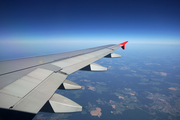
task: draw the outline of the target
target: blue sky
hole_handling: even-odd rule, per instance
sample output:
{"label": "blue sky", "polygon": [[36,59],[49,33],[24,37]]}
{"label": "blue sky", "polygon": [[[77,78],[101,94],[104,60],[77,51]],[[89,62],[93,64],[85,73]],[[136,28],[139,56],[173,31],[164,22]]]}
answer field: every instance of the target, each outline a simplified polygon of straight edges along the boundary
{"label": "blue sky", "polygon": [[[28,44],[29,48],[33,52],[32,48],[35,44],[37,46],[42,45],[44,49],[49,45],[51,46],[59,44],[60,47],[66,48],[68,44],[75,45],[79,49],[83,48],[88,47],[107,44],[116,44],[128,40],[130,44],[142,43],[161,44],[180,44],[180,2],[175,0],[168,0],[170,1],[162,0],[144,0],[138,1],[122,0],[110,1],[102,0],[104,1],[96,0],[84,0],[80,1],[76,0],[62,0],[36,0],[32,1],[22,0],[15,0],[10,1],[8,0],[6,1],[0,1],[0,40],[1,46],[0,50],[7,50],[7,48],[19,48],[24,47],[28,49],[25,44]],[[67,48],[68,49],[72,47]]]}

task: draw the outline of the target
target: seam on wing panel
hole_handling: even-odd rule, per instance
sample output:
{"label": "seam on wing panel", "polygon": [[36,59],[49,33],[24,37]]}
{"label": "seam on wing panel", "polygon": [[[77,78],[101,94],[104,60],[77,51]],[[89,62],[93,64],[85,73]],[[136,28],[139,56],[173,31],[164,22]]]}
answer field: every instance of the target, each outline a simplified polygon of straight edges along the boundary
{"label": "seam on wing panel", "polygon": [[44,80],[37,85],[35,87],[22,97],[21,98],[21,99],[14,104],[14,105],[9,108],[9,109],[13,109],[13,107],[17,105],[19,102],[20,104],[20,101],[24,98],[30,93],[44,82],[45,82],[48,77],[50,76],[55,72],[51,71],[53,72],[47,76]]}

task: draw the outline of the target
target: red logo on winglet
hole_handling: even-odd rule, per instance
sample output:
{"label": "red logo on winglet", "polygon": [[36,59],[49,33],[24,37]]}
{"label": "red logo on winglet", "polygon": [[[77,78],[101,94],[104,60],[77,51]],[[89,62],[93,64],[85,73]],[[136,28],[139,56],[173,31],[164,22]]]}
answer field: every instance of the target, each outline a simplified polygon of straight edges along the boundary
{"label": "red logo on winglet", "polygon": [[120,45],[122,49],[125,49],[125,45],[128,41],[118,44]]}

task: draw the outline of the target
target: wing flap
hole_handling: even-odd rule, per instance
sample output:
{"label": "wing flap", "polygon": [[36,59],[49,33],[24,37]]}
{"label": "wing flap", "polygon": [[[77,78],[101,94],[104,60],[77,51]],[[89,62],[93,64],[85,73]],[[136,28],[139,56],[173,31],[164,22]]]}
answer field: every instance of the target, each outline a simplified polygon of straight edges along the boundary
{"label": "wing flap", "polygon": [[20,100],[20,98],[18,98],[18,97],[7,94],[1,93],[0,91],[0,107],[3,108],[8,109],[14,105],[14,104]]}
{"label": "wing flap", "polygon": [[49,100],[56,90],[63,82],[67,76],[68,75],[66,75],[59,73],[55,73],[52,71],[40,68],[38,68],[25,76],[0,90],[0,106],[3,108],[21,111],[32,113],[37,113],[46,102],[48,100]]}
{"label": "wing flap", "polygon": [[44,69],[39,68],[31,72],[23,77],[12,83],[0,90],[0,105],[2,108],[6,108],[7,109],[13,106],[21,99],[33,89],[52,73],[53,71],[46,70]]}
{"label": "wing flap", "polygon": [[46,78],[51,74],[52,74],[53,71],[46,70],[44,69],[39,68],[35,70],[18,80],[12,83],[0,90],[0,93],[2,93],[18,97],[18,98],[22,98],[24,96],[39,84]]}
{"label": "wing flap", "polygon": [[54,73],[52,74],[39,85],[35,88],[27,95],[22,99],[15,104],[12,109],[14,110],[23,111],[31,113],[35,113],[36,114],[51,97],[57,89],[63,82],[66,78],[68,76],[60,73]]}

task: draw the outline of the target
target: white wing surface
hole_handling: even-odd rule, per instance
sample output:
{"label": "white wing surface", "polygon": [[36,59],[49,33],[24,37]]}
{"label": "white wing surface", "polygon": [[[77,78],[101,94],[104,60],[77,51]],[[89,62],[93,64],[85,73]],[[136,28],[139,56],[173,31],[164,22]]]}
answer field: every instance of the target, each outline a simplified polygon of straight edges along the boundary
{"label": "white wing surface", "polygon": [[81,89],[81,86],[77,85],[77,84],[67,80],[66,79],[68,75],[78,70],[97,71],[104,71],[108,69],[97,64],[92,63],[103,57],[122,57],[119,55],[112,52],[120,47],[125,48],[127,41],[118,45],[109,45],[92,48],[70,52],[49,55],[27,58],[3,61],[0,61],[0,105],[1,111],[17,111],[23,113],[27,113],[35,115],[40,111],[47,112],[57,113],[74,112],[82,111],[82,106],[76,103],[65,97],[55,93],[56,89]]}

